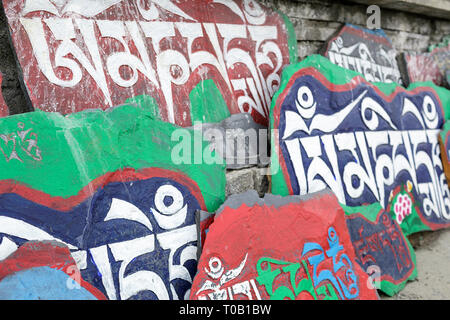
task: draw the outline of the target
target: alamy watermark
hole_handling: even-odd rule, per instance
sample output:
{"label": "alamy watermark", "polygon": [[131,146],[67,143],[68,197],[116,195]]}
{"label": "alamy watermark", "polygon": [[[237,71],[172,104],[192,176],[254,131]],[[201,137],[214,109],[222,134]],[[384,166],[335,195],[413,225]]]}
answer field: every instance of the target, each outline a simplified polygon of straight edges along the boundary
{"label": "alamy watermark", "polygon": [[[276,163],[270,163],[270,137],[278,137],[278,130],[274,129],[250,128],[245,130],[237,128],[227,129],[206,126],[200,122],[196,122],[192,128],[193,129],[181,128],[173,131],[171,138],[171,142],[176,142],[171,151],[171,160],[175,165],[186,164],[226,164],[228,168],[234,168],[250,166],[255,166],[266,167],[271,164],[271,174],[278,172],[279,167]],[[266,174],[270,174],[268,169]]]}
{"label": "alamy watermark", "polygon": [[371,5],[366,9],[366,14],[369,15],[368,20],[367,18],[366,24],[368,29],[381,29],[381,11],[379,6],[375,5]]}

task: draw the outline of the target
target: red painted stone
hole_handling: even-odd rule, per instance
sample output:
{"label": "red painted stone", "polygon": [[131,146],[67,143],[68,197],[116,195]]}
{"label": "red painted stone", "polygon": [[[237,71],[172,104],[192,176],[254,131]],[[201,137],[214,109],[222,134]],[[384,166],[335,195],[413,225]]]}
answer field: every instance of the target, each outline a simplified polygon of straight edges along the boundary
{"label": "red painted stone", "polygon": [[2,81],[3,80],[2,73],[0,73],[0,118],[5,117],[9,115],[9,109],[5,101],[4,100],[1,89]]}
{"label": "red painted stone", "polygon": [[67,0],[63,1],[45,0],[3,0],[14,44],[23,75],[23,79],[34,108],[46,111],[55,111],[67,114],[90,108],[106,109],[123,103],[129,98],[141,95],[152,96],[159,107],[162,119],[183,126],[191,126],[191,91],[204,80],[212,79],[222,95],[230,113],[250,112],[257,123],[267,124],[270,102],[279,85],[282,68],[289,63],[288,31],[282,16],[265,8],[253,0],[238,0],[234,1],[214,0],[149,1],[135,0]]}
{"label": "red painted stone", "polygon": [[75,263],[70,253],[69,249],[61,244],[61,245],[46,241],[47,242],[27,242],[20,247],[3,261],[0,261],[0,281],[6,277],[16,272],[33,268],[46,266],[63,271],[65,273],[80,285],[87,290],[99,300],[106,300],[106,297],[96,288],[81,278],[80,272]]}
{"label": "red painted stone", "polygon": [[450,69],[450,43],[446,47],[438,47],[427,53],[403,53],[403,60],[405,71],[406,80],[410,83],[417,82],[431,81],[439,86],[450,87],[450,85],[446,77],[446,71]]}
{"label": "red painted stone", "polygon": [[376,290],[368,286],[368,276],[355,261],[355,255],[345,222],[344,212],[334,195],[328,191],[312,195],[305,199],[297,196],[280,198],[276,201],[258,202],[249,206],[245,204],[232,208],[225,203],[223,210],[216,214],[215,221],[210,227],[198,267],[198,273],[193,282],[190,299],[213,300],[234,299],[253,299],[257,300],[278,299],[378,299]]}

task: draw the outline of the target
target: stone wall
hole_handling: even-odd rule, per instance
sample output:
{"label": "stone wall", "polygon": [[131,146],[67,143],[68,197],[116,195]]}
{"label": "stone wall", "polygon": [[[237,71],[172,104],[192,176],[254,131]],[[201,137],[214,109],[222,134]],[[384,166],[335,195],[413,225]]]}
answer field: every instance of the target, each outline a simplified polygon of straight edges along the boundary
{"label": "stone wall", "polygon": [[[260,0],[260,2],[274,9],[280,10],[290,18],[294,25],[298,41],[298,52],[300,60],[317,52],[324,44],[326,40],[336,32],[345,23],[350,23],[362,26],[366,25],[367,17],[366,12],[367,6],[346,1],[320,0]],[[381,8],[381,26],[393,42],[394,46],[399,52],[406,51],[425,51],[428,46],[440,42],[444,35],[450,34],[450,20],[446,20],[408,12]],[[9,42],[7,26],[2,3],[0,3],[0,70],[4,76],[2,91],[4,98],[10,109],[12,114],[23,113],[31,110],[28,100],[24,95],[20,87],[14,55]]]}
{"label": "stone wall", "polygon": [[[298,51],[300,59],[315,53],[324,45],[325,41],[337,31],[345,22],[365,27],[368,16],[366,12],[368,6],[346,1],[320,0],[260,0],[266,5],[284,13],[290,18],[294,25],[298,41]],[[450,21],[413,13],[381,8],[381,27],[391,39],[396,50],[400,52],[405,51],[425,51],[429,45],[435,44],[441,41],[444,35],[450,34]]]}
{"label": "stone wall", "polygon": [[4,14],[3,5],[0,1],[0,71],[3,75],[3,83],[1,84],[1,88],[4,99],[10,110],[10,114],[16,114],[31,111],[31,105],[27,102],[28,98],[23,93],[18,76],[18,69],[16,63],[15,54],[10,43],[8,32],[8,25]]}
{"label": "stone wall", "polygon": [[[349,23],[365,27],[368,16],[366,13],[367,5],[344,1],[322,0],[259,0],[264,4],[287,15],[294,25],[298,43],[298,55],[300,60],[319,51],[330,37],[336,33],[345,23]],[[444,36],[450,34],[450,20],[446,20],[405,11],[381,8],[381,27],[392,41],[394,47],[399,54],[404,51],[425,52],[429,46],[440,42]],[[239,193],[251,189],[255,189],[261,194],[270,190],[268,182],[271,178],[264,175],[265,171],[258,168],[247,168],[249,169],[229,171],[227,175],[227,195]]]}

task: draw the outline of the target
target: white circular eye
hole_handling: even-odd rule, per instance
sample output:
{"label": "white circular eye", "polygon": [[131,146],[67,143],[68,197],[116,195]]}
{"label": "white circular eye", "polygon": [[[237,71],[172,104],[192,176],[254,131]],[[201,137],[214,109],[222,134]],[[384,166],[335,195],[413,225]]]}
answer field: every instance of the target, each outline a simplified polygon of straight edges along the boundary
{"label": "white circular eye", "polygon": [[264,23],[266,19],[266,15],[262,8],[256,1],[252,0],[244,0],[244,13],[248,21],[252,24],[259,25]]}
{"label": "white circular eye", "polygon": [[210,259],[209,264],[210,271],[215,274],[219,272],[221,270],[222,264],[219,258],[215,257],[214,257]]}
{"label": "white circular eye", "polygon": [[298,89],[297,94],[297,99],[296,103],[297,109],[300,115],[304,118],[308,119],[314,116],[316,109],[316,105],[312,91],[306,86],[303,86]]}
{"label": "white circular eye", "polygon": [[245,0],[244,3],[244,7],[245,11],[253,16],[261,16],[263,13],[263,11],[261,7],[258,3],[253,0]]}
{"label": "white circular eye", "polygon": [[170,216],[175,214],[183,208],[184,200],[182,193],[178,189],[171,185],[162,185],[157,191],[155,197],[155,207],[161,214]]}
{"label": "white circular eye", "polygon": [[299,88],[297,95],[297,99],[300,104],[303,108],[308,109],[312,107],[314,103],[314,98],[312,93],[310,89],[306,86],[301,86],[303,87]]}
{"label": "white circular eye", "polygon": [[436,106],[433,100],[430,96],[428,96],[428,95],[424,97],[423,104],[423,112],[425,117],[424,119],[429,129],[433,129],[437,128],[438,122],[438,115]]}
{"label": "white circular eye", "polygon": [[224,271],[224,268],[220,259],[216,257],[211,257],[208,264],[209,268],[209,270],[206,268],[204,268],[205,271],[208,275],[210,277],[213,279],[217,279],[221,277]]}

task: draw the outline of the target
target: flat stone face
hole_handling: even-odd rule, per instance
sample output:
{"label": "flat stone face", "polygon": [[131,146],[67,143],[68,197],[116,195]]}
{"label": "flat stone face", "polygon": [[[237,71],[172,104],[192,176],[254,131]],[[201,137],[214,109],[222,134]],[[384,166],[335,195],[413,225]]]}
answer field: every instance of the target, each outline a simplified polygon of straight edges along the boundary
{"label": "flat stone face", "polygon": [[343,207],[346,214],[346,222],[356,255],[356,260],[363,270],[369,274],[373,274],[374,285],[386,294],[391,296],[397,293],[405,287],[407,280],[413,280],[417,275],[416,263],[414,251],[408,240],[404,235],[400,226],[396,219],[391,217],[390,212],[385,210],[377,203],[372,205],[357,207]]}
{"label": "flat stone face", "polygon": [[220,211],[216,213],[215,219],[209,230],[191,291],[191,299],[208,300],[231,300],[248,299],[252,300],[313,299],[378,299],[376,290],[367,286],[368,276],[355,261],[355,255],[345,223],[344,212],[331,192],[324,192],[312,196],[307,200],[299,202],[297,197],[276,198],[252,199],[250,194],[240,197],[245,203],[238,207],[236,202],[239,198],[233,199],[230,207],[225,203]]}
{"label": "flat stone face", "polygon": [[394,84],[375,86],[355,73],[336,66],[323,57],[316,55],[286,69],[282,75],[290,79],[279,91],[273,103],[271,128],[280,130],[272,135],[272,193],[281,195],[292,194],[302,195],[329,188],[335,193],[340,203],[350,206],[359,206],[376,202],[387,208],[393,191],[398,186],[410,184],[417,196],[416,200],[420,205],[414,231],[433,230],[450,226],[449,190],[442,167],[437,136],[448,114],[450,92],[430,83],[416,84],[407,90]]}
{"label": "flat stone face", "polygon": [[448,41],[446,46],[434,48],[431,52],[425,53],[418,53],[408,52],[403,53],[403,57],[402,61],[405,65],[405,75],[409,83],[421,81],[431,81],[439,86],[450,88],[450,79],[448,76],[448,70],[450,70],[450,44]]}
{"label": "flat stone face", "polygon": [[389,299],[402,300],[447,300],[450,295],[450,280],[445,277],[450,263],[450,248],[448,244],[450,240],[450,228],[444,230],[429,232],[425,232],[421,234],[415,234],[414,236],[418,235],[422,238],[420,246],[415,251],[417,260],[417,264],[419,272],[416,281],[408,282],[406,286],[400,293]]}
{"label": "flat stone face", "polygon": [[[80,272],[71,256],[68,248],[55,241],[34,242],[26,242],[16,251],[4,260],[0,262],[0,298],[3,300],[96,300],[98,299],[105,300],[105,296],[97,289],[82,279]],[[10,240],[4,238],[5,244]]]}
{"label": "flat stone face", "polygon": [[34,108],[46,111],[55,111],[67,114],[90,108],[104,109],[124,103],[127,99],[142,95],[152,98],[162,120],[188,127],[196,120],[207,122],[224,119],[227,115],[242,112],[249,112],[256,122],[267,126],[268,112],[271,98],[280,85],[280,75],[283,67],[296,59],[296,39],[290,22],[280,15],[261,6],[255,0],[231,1],[213,0],[154,1],[147,7],[138,0],[125,1],[119,0],[94,1],[88,0],[44,1],[24,0],[3,0],[4,5],[17,55],[23,74],[23,79]]}
{"label": "flat stone face", "polygon": [[[156,171],[142,172],[139,178],[128,172],[118,172],[109,178],[104,187],[95,191],[93,195],[79,202],[68,198],[65,203],[73,208],[65,212],[53,210],[50,204],[38,205],[39,200],[17,195],[3,195],[3,202],[14,203],[16,208],[27,205],[30,212],[15,219],[16,211],[12,209],[6,209],[2,203],[2,218],[10,225],[3,227],[6,238],[10,235],[22,238],[33,238],[33,233],[15,234],[17,225],[25,223],[36,228],[52,237],[71,245],[74,256],[78,256],[82,277],[101,291],[110,299],[184,299],[195,273],[197,236],[195,221],[195,211],[200,209],[201,198],[197,199],[199,190],[191,190],[183,184],[184,176],[167,178],[168,174]],[[178,261],[173,258],[176,252],[182,255],[182,259]],[[113,279],[118,279],[122,285],[116,288]],[[116,261],[121,261],[119,270],[114,267]],[[179,272],[169,272],[173,268],[178,268]],[[56,222],[52,221],[55,214],[58,218]],[[130,271],[124,274],[125,267]],[[171,292],[171,285],[175,291]],[[112,254],[110,258],[108,251]]]}
{"label": "flat stone face", "polygon": [[450,122],[448,121],[447,121],[442,128],[442,129],[439,135],[439,141],[440,145],[441,157],[443,165],[443,167],[447,180],[447,182],[450,181],[450,127]]}
{"label": "flat stone face", "polygon": [[[0,162],[0,259],[6,258],[26,241],[37,240],[56,240],[68,246],[84,280],[109,299],[186,299],[196,270],[197,260],[197,232],[195,214],[197,210],[214,211],[225,199],[225,165],[189,164],[174,165],[170,157],[175,143],[171,139],[172,134],[178,127],[151,118],[151,112],[129,104],[106,111],[86,111],[65,117],[40,111],[0,119],[1,135],[12,132],[9,136],[13,142],[19,142],[24,133],[35,139],[24,140],[29,144],[18,145],[14,151],[8,150],[9,158]],[[195,140],[204,150],[208,145]]]}
{"label": "flat stone face", "polygon": [[367,81],[376,82],[396,83],[402,84],[401,75],[396,60],[396,52],[392,45],[391,41],[381,29],[375,30],[369,30],[350,24],[346,24],[337,34],[330,39],[324,48],[322,53],[325,57],[329,58],[331,62],[340,66],[363,74]]}

